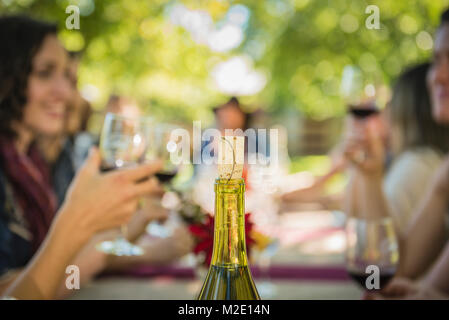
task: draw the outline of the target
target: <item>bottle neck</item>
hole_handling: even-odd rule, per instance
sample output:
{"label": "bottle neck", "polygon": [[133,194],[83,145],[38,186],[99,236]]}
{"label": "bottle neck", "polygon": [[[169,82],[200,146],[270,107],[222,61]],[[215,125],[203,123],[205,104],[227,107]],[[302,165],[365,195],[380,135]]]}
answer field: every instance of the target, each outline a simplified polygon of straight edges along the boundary
{"label": "bottle neck", "polygon": [[244,195],[245,185],[243,179],[216,179],[215,184],[215,215],[214,238],[214,246],[211,264],[217,266],[233,267],[242,266],[247,266],[247,261],[245,235],[245,216]]}

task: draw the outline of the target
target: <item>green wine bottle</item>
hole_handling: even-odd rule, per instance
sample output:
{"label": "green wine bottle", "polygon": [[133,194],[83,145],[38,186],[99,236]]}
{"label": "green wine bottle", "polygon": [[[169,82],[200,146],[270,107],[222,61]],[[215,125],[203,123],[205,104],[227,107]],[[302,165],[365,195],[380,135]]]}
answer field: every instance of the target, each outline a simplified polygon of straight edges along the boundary
{"label": "green wine bottle", "polygon": [[215,210],[214,243],[211,265],[198,298],[200,300],[259,300],[260,298],[252,278],[248,265],[248,260],[246,251],[245,234],[245,219],[244,194],[245,186],[243,178],[231,179],[219,179],[215,180]]}

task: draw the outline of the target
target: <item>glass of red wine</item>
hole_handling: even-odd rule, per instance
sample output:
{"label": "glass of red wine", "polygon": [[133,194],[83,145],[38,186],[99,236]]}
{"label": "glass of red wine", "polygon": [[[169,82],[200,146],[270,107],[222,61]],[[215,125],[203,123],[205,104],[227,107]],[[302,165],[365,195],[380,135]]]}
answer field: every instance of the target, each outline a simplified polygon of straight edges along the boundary
{"label": "glass of red wine", "polygon": [[[120,170],[121,168],[132,167],[147,160],[146,155],[150,146],[149,131],[151,128],[151,119],[142,117],[131,118],[112,113],[108,113],[105,118],[100,139],[100,152],[102,160],[101,167],[101,171]],[[120,256],[134,256],[143,254],[143,249],[131,243],[125,238],[126,230],[126,226],[122,226],[120,235],[113,241],[105,241],[97,244],[96,249],[105,253]]]}
{"label": "glass of red wine", "polygon": [[376,106],[376,87],[372,81],[368,81],[362,72],[361,69],[356,66],[350,65],[346,65],[343,71],[341,82],[341,95],[348,107],[348,113],[355,117],[358,120],[364,120],[371,116],[379,113],[379,110]]}
{"label": "glass of red wine", "polygon": [[393,220],[391,218],[375,219],[370,220],[366,219],[349,218],[346,223],[346,268],[349,275],[359,286],[365,290],[380,290],[384,288],[395,274],[399,258],[399,254],[398,243],[394,228]]}
{"label": "glass of red wine", "polygon": [[[178,163],[178,158],[175,159],[174,155],[179,151],[178,143],[180,143],[180,136],[175,134],[175,130],[179,128],[175,125],[164,123],[158,123],[153,126],[150,132],[150,138],[152,147],[147,152],[146,157],[148,160],[157,159],[162,162],[163,165],[161,170],[155,174],[161,184],[163,184],[166,191],[173,191],[172,183],[178,172],[181,163]],[[172,214],[164,221],[151,221],[147,227],[147,231],[152,235],[158,237],[170,237],[179,221],[177,219],[177,215]]]}
{"label": "glass of red wine", "polygon": [[163,164],[162,170],[154,175],[159,179],[159,181],[168,187],[177,174],[179,169],[180,164],[173,160],[172,155],[177,152],[178,148],[178,136],[173,134],[172,134],[177,127],[173,125],[165,123],[161,123],[154,126],[152,132],[152,137],[153,143],[152,149],[153,157],[157,159],[162,160]]}
{"label": "glass of red wine", "polygon": [[360,120],[364,120],[370,117],[371,116],[379,114],[379,109],[374,105],[370,104],[371,105],[363,105],[354,106],[356,105],[349,106],[348,112],[357,119]]}

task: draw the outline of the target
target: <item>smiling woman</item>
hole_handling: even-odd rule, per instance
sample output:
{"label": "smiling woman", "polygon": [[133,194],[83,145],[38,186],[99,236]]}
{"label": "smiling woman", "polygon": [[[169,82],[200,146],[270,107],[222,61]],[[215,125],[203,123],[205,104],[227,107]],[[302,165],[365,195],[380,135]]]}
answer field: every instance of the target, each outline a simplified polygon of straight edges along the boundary
{"label": "smiling woman", "polygon": [[6,17],[1,19],[1,36],[3,48],[0,53],[1,64],[0,69],[1,82],[0,87],[1,98],[0,103],[0,134],[9,138],[15,137],[20,138],[26,132],[29,137],[38,134],[50,134],[61,129],[63,122],[62,117],[70,89],[68,77],[67,63],[68,55],[56,37],[56,26],[42,22],[35,21],[24,17]]}
{"label": "smiling woman", "polygon": [[28,102],[25,108],[23,118],[23,124],[31,131],[37,134],[42,134],[46,135],[58,133],[62,130],[65,109],[67,100],[70,94],[71,88],[68,81],[67,66],[67,54],[65,50],[58,41],[55,35],[48,35],[43,41],[41,48],[33,60],[32,71],[29,78],[27,92]]}
{"label": "smiling woman", "polygon": [[63,130],[65,107],[72,91],[68,76],[68,54],[56,38],[57,29],[54,25],[18,16],[0,17],[0,40],[2,47],[0,54],[0,230],[0,276],[7,271],[21,267],[28,261],[45,238],[56,211],[56,198],[51,186],[49,169],[34,143],[38,136],[53,135]]}
{"label": "smiling woman", "polygon": [[63,130],[67,107],[74,90],[73,74],[71,83],[67,52],[57,39],[55,25],[19,16],[0,17],[0,108],[0,300],[3,293],[20,299],[51,298],[56,296],[61,285],[66,268],[77,256],[93,235],[126,224],[136,210],[140,198],[161,192],[151,175],[161,170],[161,165],[156,162],[110,173],[101,173],[99,169],[101,160],[100,154],[94,148],[68,189],[60,209],[56,212],[56,196],[50,180],[50,171],[37,147],[36,140],[44,136],[56,135]]}

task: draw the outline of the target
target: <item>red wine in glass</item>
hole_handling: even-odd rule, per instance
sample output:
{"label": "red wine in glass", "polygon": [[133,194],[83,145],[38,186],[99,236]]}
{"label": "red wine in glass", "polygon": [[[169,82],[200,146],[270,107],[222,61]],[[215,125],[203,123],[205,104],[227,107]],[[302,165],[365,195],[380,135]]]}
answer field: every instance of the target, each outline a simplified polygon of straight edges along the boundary
{"label": "red wine in glass", "polygon": [[103,172],[107,172],[117,169],[117,167],[113,165],[102,164],[100,167],[100,171]]}
{"label": "red wine in glass", "polygon": [[379,112],[379,110],[374,106],[365,107],[355,106],[350,106],[349,109],[349,113],[353,115],[355,117],[359,119],[365,119],[373,115],[377,115]]}
{"label": "red wine in glass", "polygon": [[178,171],[162,171],[164,172],[159,172],[155,174],[155,175],[161,183],[166,183],[166,184],[170,183],[172,179],[176,176],[177,172]]}
{"label": "red wine in glass", "polygon": [[[362,289],[367,290],[366,283],[367,278],[372,274],[361,271],[358,271],[348,270],[349,275]],[[380,274],[379,275],[379,282],[380,290],[384,288],[393,277],[395,273],[395,270],[381,270]]]}

